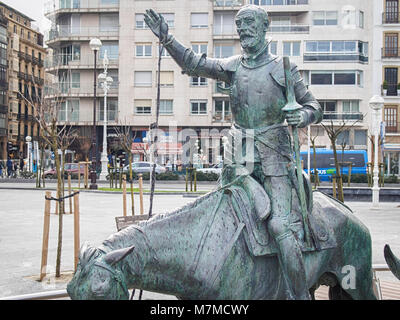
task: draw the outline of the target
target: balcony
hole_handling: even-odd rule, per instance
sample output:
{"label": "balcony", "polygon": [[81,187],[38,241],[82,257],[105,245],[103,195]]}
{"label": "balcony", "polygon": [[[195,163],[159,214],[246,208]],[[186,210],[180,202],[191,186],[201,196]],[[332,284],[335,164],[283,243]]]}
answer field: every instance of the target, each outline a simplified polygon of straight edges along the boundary
{"label": "balcony", "polygon": [[319,52],[317,53],[305,52],[303,56],[303,61],[305,62],[332,61],[350,61],[364,63],[368,63],[369,60],[368,57],[363,54],[357,53],[323,53]]}
{"label": "balcony", "polygon": [[310,30],[310,26],[308,25],[270,25],[269,29],[268,30],[269,33],[304,33],[308,34]]}
{"label": "balcony", "polygon": [[[45,94],[47,98],[56,96],[65,97],[93,97],[94,93],[93,82],[87,83],[62,83],[54,84],[54,87],[50,88],[45,88]],[[118,97],[118,83],[113,83],[108,92],[108,97]],[[96,97],[103,97],[104,93],[103,89],[98,86],[96,92]]]}
{"label": "balcony", "polygon": [[243,0],[214,0],[214,10],[239,10],[242,5],[243,7],[244,2]]}
{"label": "balcony", "polygon": [[24,121],[33,121],[34,119],[35,118],[31,115],[27,114],[20,114],[20,112],[17,116],[17,120]]}
{"label": "balcony", "polygon": [[95,37],[105,40],[118,40],[119,34],[119,26],[99,27],[73,27],[69,25],[58,25],[56,29],[48,30],[48,41],[67,40],[82,40],[86,41],[91,39]]}
{"label": "balcony", "polygon": [[253,3],[257,5],[266,6],[268,7],[268,12],[274,13],[281,12],[295,12],[299,13],[303,12],[308,12],[309,10],[309,5],[308,7],[309,1],[307,0],[253,0]]}
{"label": "balcony", "polygon": [[363,114],[359,112],[347,112],[343,113],[336,112],[324,111],[323,117],[323,121],[350,121],[362,121],[363,119]]}
{"label": "balcony", "polygon": [[400,18],[400,16],[398,12],[384,12],[382,15],[382,23],[385,24],[399,24],[400,22],[399,16]]}
{"label": "balcony", "polygon": [[119,9],[119,0],[78,0],[68,2],[70,3],[62,2],[59,0],[51,0],[46,2],[44,6],[44,15],[50,15],[62,13],[70,13],[99,12],[117,12]]}
{"label": "balcony", "polygon": [[381,49],[381,54],[382,58],[391,59],[400,58],[400,48],[396,47],[387,47]]}
{"label": "balcony", "polygon": [[[94,69],[94,57],[92,53],[85,55],[77,55],[73,56],[72,54],[60,54],[47,57],[44,64],[46,69],[53,69],[67,68],[71,67],[71,69]],[[119,59],[119,55],[108,55],[109,63],[109,69],[118,68]],[[102,63],[102,58],[99,58],[99,63]],[[46,71],[52,71],[48,70]]]}
{"label": "balcony", "polygon": [[8,130],[5,128],[0,128],[0,136],[3,137],[8,135]]}
{"label": "balcony", "polygon": [[215,39],[239,39],[239,35],[238,34],[235,26],[233,25],[222,26],[222,27],[219,25],[214,25],[214,30],[213,34]]}
{"label": "balcony", "polygon": [[7,114],[8,112],[8,106],[6,105],[0,105],[0,113]]}
{"label": "balcony", "polygon": [[213,117],[213,122],[232,122],[232,113],[230,112],[224,112],[226,113],[220,112],[214,112]]}
{"label": "balcony", "polygon": [[381,95],[385,97],[395,97],[400,96],[400,88],[398,84],[386,84],[386,83],[381,86]]}

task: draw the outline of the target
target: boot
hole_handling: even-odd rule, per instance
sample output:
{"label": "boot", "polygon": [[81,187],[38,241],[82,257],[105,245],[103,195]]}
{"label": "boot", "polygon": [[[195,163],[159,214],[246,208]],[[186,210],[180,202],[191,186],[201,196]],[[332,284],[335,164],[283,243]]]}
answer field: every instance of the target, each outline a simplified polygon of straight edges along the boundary
{"label": "boot", "polygon": [[296,239],[291,231],[289,231],[277,237],[276,242],[278,247],[280,264],[289,292],[289,299],[300,300],[311,300],[311,296],[308,289],[305,268],[301,249]]}

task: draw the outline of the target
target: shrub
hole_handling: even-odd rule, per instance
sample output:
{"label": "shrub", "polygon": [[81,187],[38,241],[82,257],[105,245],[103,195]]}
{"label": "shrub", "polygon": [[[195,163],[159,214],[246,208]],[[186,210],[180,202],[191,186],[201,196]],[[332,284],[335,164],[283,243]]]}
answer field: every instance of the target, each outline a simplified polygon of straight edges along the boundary
{"label": "shrub", "polygon": [[217,181],[219,179],[219,175],[215,173],[211,172],[212,173],[196,172],[196,177],[197,181]]}

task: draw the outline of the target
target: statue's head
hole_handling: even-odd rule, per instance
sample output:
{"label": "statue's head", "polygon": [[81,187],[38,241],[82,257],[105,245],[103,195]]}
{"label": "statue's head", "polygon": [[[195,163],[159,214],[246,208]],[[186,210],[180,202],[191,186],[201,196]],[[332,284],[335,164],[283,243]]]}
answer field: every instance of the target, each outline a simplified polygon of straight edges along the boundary
{"label": "statue's head", "polygon": [[254,5],[246,5],[240,9],[235,18],[235,22],[238,33],[240,37],[240,42],[243,49],[248,52],[255,52],[264,45],[265,41],[265,37],[267,30],[269,26],[269,17],[267,12],[262,7]]}
{"label": "statue's head", "polygon": [[127,300],[129,295],[124,275],[118,266],[118,262],[125,258],[128,254],[132,252],[133,247],[113,251],[107,254],[98,249],[85,244],[81,249],[80,253],[78,266],[73,278],[67,286],[67,291],[72,300]]}

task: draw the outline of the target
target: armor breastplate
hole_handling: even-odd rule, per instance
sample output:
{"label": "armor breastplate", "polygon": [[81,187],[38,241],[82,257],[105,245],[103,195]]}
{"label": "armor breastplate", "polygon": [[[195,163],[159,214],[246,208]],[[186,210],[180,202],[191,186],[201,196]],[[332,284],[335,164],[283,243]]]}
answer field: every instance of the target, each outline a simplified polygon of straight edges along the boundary
{"label": "armor breastplate", "polygon": [[275,81],[271,74],[276,64],[269,60],[269,63],[253,68],[246,67],[243,63],[239,63],[236,71],[233,75],[230,96],[232,108],[232,112],[236,123],[241,126],[247,128],[254,128],[283,123],[285,116],[281,109],[286,105],[286,99],[284,95],[284,88]]}

